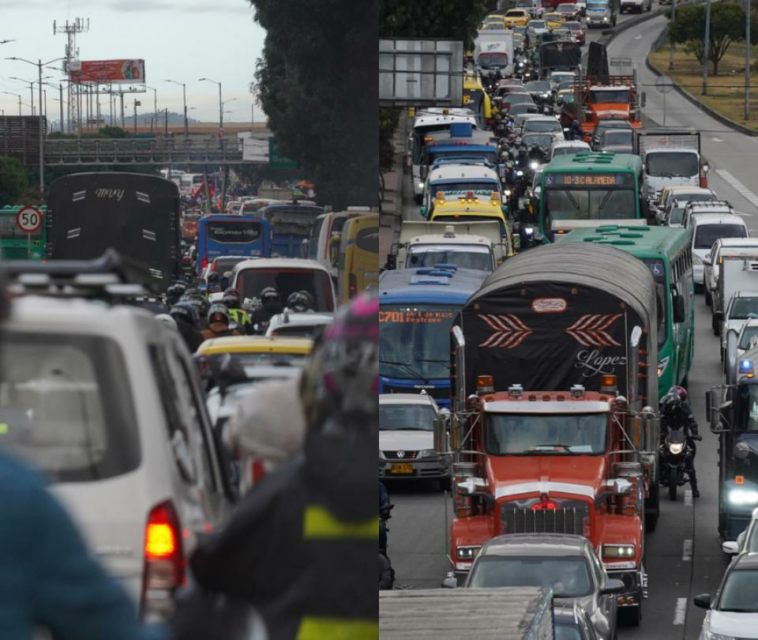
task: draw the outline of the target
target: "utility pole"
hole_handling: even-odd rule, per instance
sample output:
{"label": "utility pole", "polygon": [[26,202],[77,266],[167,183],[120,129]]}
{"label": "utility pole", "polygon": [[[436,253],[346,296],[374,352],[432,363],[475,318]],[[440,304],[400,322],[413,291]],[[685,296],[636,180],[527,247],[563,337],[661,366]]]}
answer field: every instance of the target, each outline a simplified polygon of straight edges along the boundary
{"label": "utility pole", "polygon": [[142,105],[141,104],[140,100],[139,102],[135,97],[134,102],[134,133],[136,136],[138,132],[137,117],[137,107]]}
{"label": "utility pole", "polygon": [[751,40],[751,0],[746,0],[746,18],[745,41],[745,94],[744,117],[745,121],[750,120],[750,66]]}
{"label": "utility pole", "polygon": [[702,91],[702,95],[707,95],[707,85],[708,67],[709,47],[710,29],[711,7],[711,0],[706,0],[706,16],[705,31],[703,55],[703,68]]}
{"label": "utility pole", "polygon": [[120,96],[121,118],[121,128],[125,130],[125,123],[124,100],[124,96],[123,89],[120,89]]}
{"label": "utility pole", "polygon": [[[54,34],[65,33],[67,38],[63,68],[69,79],[78,78],[80,74],[81,64],[78,59],[79,51],[76,45],[76,36],[80,33],[85,33],[89,31],[89,19],[76,18],[72,24],[66,21],[65,25],[58,27],[55,21],[53,27]],[[81,108],[80,97],[81,85],[77,82],[69,82],[68,91],[68,100],[69,132],[73,132],[75,126],[78,134],[80,128]]]}
{"label": "utility pole", "polygon": [[[675,44],[673,40],[671,40],[670,45],[669,70],[674,70],[674,64]],[[674,24],[676,16],[676,0],[672,0],[671,24]]]}

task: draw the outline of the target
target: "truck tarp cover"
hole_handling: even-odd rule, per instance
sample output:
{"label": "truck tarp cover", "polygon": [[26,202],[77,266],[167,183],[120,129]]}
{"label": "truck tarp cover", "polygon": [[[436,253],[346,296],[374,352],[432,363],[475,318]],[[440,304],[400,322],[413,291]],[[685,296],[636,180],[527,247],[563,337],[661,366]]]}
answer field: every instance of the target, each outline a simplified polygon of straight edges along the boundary
{"label": "truck tarp cover", "polygon": [[591,77],[597,77],[602,82],[607,82],[609,74],[609,67],[606,48],[604,44],[597,42],[590,42],[589,49],[587,67],[587,75]]}
{"label": "truck tarp cover", "polygon": [[50,185],[48,204],[48,258],[58,260],[85,260],[99,257],[110,247],[148,267],[152,276],[165,288],[177,277],[179,269],[178,257],[180,234],[179,190],[175,183],[158,177],[137,174],[105,173],[76,174],[59,178]]}
{"label": "truck tarp cover", "polygon": [[[555,244],[532,250],[509,260],[487,278],[463,308],[455,322],[463,328],[466,341],[465,357],[467,394],[476,389],[477,375],[493,375],[496,390],[506,390],[511,384],[521,384],[525,390],[568,391],[573,384],[583,384],[588,391],[599,391],[602,374],[616,374],[620,393],[630,398],[627,373],[629,336],[637,325],[645,332],[639,345],[649,353],[646,359],[657,364],[657,300],[654,280],[644,263],[631,255],[611,247]],[[646,395],[649,402],[657,399],[656,365],[651,363]]]}
{"label": "truck tarp cover", "polygon": [[566,69],[578,67],[581,62],[581,46],[576,43],[571,43],[563,41],[543,43],[540,47],[540,63],[542,68],[566,68]]}

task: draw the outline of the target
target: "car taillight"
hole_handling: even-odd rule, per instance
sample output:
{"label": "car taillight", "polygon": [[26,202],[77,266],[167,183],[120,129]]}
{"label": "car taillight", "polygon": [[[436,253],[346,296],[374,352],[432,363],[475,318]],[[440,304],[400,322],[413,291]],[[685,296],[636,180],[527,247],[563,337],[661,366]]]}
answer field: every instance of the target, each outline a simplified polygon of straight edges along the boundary
{"label": "car taillight", "polygon": [[266,471],[263,462],[260,460],[254,460],[251,465],[251,476],[253,487],[266,475]]}
{"label": "car taillight", "polygon": [[357,278],[352,272],[349,276],[349,298],[352,299],[356,296],[357,292]]}
{"label": "car taillight", "polygon": [[141,616],[145,622],[163,621],[169,618],[173,612],[173,592],[185,582],[185,560],[178,517],[172,503],[169,501],[158,505],[151,510],[145,527],[144,544],[144,567],[141,603]]}
{"label": "car taillight", "polygon": [[201,264],[203,270],[205,270],[207,268],[208,262],[207,256],[204,256]]}

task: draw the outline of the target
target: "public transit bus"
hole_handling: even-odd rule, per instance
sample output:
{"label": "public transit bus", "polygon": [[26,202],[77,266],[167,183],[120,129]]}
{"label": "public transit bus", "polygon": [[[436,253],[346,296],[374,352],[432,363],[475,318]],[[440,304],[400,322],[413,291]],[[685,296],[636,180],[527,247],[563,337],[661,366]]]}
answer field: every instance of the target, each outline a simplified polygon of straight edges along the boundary
{"label": "public transit bus", "polygon": [[659,361],[657,367],[659,386],[659,397],[663,397],[673,385],[687,386],[688,376],[694,355],[694,287],[690,231],[683,229],[662,227],[606,225],[592,229],[575,230],[565,238],[564,242],[581,242],[608,245],[631,254],[641,260],[648,266],[655,281],[658,297],[658,345]]}
{"label": "public transit bus", "polygon": [[379,214],[364,214],[347,220],[341,235],[338,262],[338,295],[341,303],[346,303],[362,292],[377,292],[379,280]]}
{"label": "public transit bus", "polygon": [[[46,255],[47,231],[46,224],[42,223],[37,230],[27,234],[19,228],[16,217],[19,212],[25,206],[7,206],[0,209],[0,259],[28,259],[40,261],[44,259]],[[34,207],[39,209],[44,217],[48,211],[46,206]]]}
{"label": "public transit bus", "polygon": [[198,231],[196,272],[200,276],[207,266],[216,258],[226,256],[247,256],[251,258],[268,258],[271,254],[271,245],[268,222],[257,218],[228,215],[209,215],[201,218],[198,222]]}
{"label": "public transit bus", "polygon": [[270,228],[271,248],[271,257],[301,258],[307,255],[308,244],[303,242],[309,238],[319,216],[324,213],[324,208],[313,204],[295,203],[271,204],[260,209],[257,213],[257,217],[267,222]]}
{"label": "public transit bus", "polygon": [[423,390],[442,407],[450,407],[450,389],[449,334],[455,317],[472,294],[477,291],[489,273],[485,271],[458,269],[454,265],[439,266],[435,268],[403,269],[382,272],[379,282],[379,342],[380,346],[379,383],[380,393],[419,393]]}
{"label": "public transit bus", "polygon": [[539,231],[545,242],[552,242],[575,229],[613,223],[632,225],[646,225],[640,200],[642,179],[642,162],[640,158],[629,154],[595,153],[586,152],[568,156],[558,156],[546,166],[542,174],[539,209]]}
{"label": "public transit bus", "polygon": [[486,121],[492,117],[492,103],[489,95],[485,90],[479,77],[475,75],[467,75],[464,77],[462,106],[473,111],[477,119],[479,127],[484,129]]}

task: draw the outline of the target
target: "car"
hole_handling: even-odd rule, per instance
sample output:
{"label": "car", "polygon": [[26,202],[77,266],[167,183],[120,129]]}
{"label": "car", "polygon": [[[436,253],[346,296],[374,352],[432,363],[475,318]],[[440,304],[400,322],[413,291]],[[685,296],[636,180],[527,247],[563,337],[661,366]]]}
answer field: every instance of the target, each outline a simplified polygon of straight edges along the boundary
{"label": "car", "polygon": [[228,273],[230,273],[237,264],[245,260],[251,260],[250,256],[221,256],[214,259],[205,269],[200,279],[207,281],[208,275],[211,273],[218,273],[223,277]]}
{"label": "car", "polygon": [[502,14],[490,14],[484,17],[482,24],[483,27],[491,23],[503,25],[505,26],[505,20],[504,22],[505,16]]}
{"label": "car", "polygon": [[[656,220],[659,219],[659,225],[675,228],[683,228],[684,214],[687,203],[676,200],[669,199],[669,205],[666,210],[661,212],[660,210],[656,211]],[[662,216],[662,220],[658,218],[659,214]]]}
{"label": "car", "polygon": [[[679,185],[665,186],[661,192],[660,198],[658,203],[654,205],[656,219],[659,224],[666,225],[666,221],[675,218],[679,218],[673,222],[681,226],[683,219],[683,214],[686,203],[695,201],[697,202],[718,200],[718,197],[713,190],[706,188]],[[681,213],[676,216],[672,216],[671,210],[674,206],[677,202],[677,208],[681,208]]]}
{"label": "car", "polygon": [[[119,276],[106,260],[93,261],[102,272],[87,271],[88,283],[71,276],[72,293],[81,291],[89,300],[64,297],[19,296],[15,299],[12,317],[4,327],[3,357],[6,363],[0,388],[4,449],[25,459],[50,479],[52,491],[63,503],[92,550],[138,605],[146,619],[166,620],[173,611],[172,596],[187,577],[187,560],[207,533],[221,528],[230,514],[234,497],[222,453],[215,441],[198,372],[179,332],[155,320],[151,312],[119,303],[113,280],[125,285],[131,278]],[[34,265],[37,274],[56,263]],[[47,285],[35,292],[51,295]],[[67,276],[57,274],[56,283],[62,283]]]}
{"label": "car", "polygon": [[201,371],[206,374],[206,379],[221,369],[228,353],[250,375],[255,375],[254,368],[264,366],[296,366],[304,364],[313,349],[313,339],[299,337],[295,338],[255,336],[230,336],[206,340],[200,346],[194,357]]}
{"label": "car", "polygon": [[591,136],[590,145],[594,148],[600,141],[603,131],[608,129],[621,130],[633,130],[631,125],[626,119],[612,118],[605,118],[598,121]]}
{"label": "car", "polygon": [[271,319],[265,335],[271,337],[301,337],[314,338],[320,334],[324,328],[331,324],[335,318],[333,314],[306,312],[308,313],[297,313],[286,310],[281,314],[275,315]]}
{"label": "car", "polygon": [[711,598],[710,593],[697,594],[693,599],[694,606],[708,610],[702,625],[700,638],[711,640],[731,638],[745,638],[756,637],[756,625],[758,618],[758,554],[748,553],[738,555],[728,566],[715,597]]}
{"label": "car", "polygon": [[547,102],[552,96],[550,82],[545,80],[534,80],[526,83],[525,88],[536,102]]}
{"label": "car", "polygon": [[528,11],[524,9],[512,9],[507,11],[504,17],[504,23],[507,28],[513,28],[519,26],[527,26],[531,17]]}
{"label": "car", "polygon": [[519,104],[535,105],[534,101],[531,95],[525,92],[521,93],[514,93],[516,92],[508,94],[505,98],[502,99],[501,106],[501,111],[508,111],[512,105]]}
{"label": "car", "polygon": [[446,481],[450,476],[449,471],[440,461],[434,448],[434,422],[439,412],[438,406],[432,397],[423,392],[419,394],[408,393],[379,395],[379,477],[391,479],[439,480]]}
{"label": "car", "polygon": [[711,305],[713,293],[717,290],[720,266],[723,261],[721,256],[729,255],[730,250],[737,250],[747,248],[753,248],[758,249],[758,239],[720,238],[714,243],[711,251],[703,261],[704,265],[704,283],[705,301],[707,306]]}
{"label": "car", "polygon": [[[749,318],[743,323],[741,328],[735,339],[735,362],[738,362],[747,351],[752,349],[758,345],[758,318]],[[727,351],[723,355],[725,362],[725,370],[730,364],[727,357],[729,341],[727,336]]]}
{"label": "car", "polygon": [[578,604],[559,604],[554,604],[553,609],[555,632],[555,640],[597,640],[598,637],[591,620],[584,609]]}
{"label": "car", "polygon": [[577,78],[577,74],[575,72],[565,71],[554,71],[549,75],[549,80],[554,91],[558,91],[558,86],[564,82],[571,83],[571,88],[573,88],[573,84]]}
{"label": "car", "polygon": [[519,81],[510,78],[499,82],[495,92],[495,96],[498,97],[504,98],[512,93],[521,93],[525,92],[525,85]]}
{"label": "car", "polygon": [[562,41],[575,43],[576,39],[573,33],[570,29],[563,27],[555,28],[552,32],[554,41]]}
{"label": "car", "polygon": [[553,116],[543,115],[527,119],[522,126],[521,131],[522,135],[528,133],[551,133],[560,134],[561,139],[563,139],[563,129],[559,121]]}
{"label": "car", "polygon": [[586,43],[586,28],[584,24],[578,21],[568,21],[564,24],[564,28],[570,29],[574,36],[575,40],[578,44],[583,45]]}
{"label": "car", "polygon": [[[692,229],[693,274],[696,291],[703,287],[704,269],[703,260],[711,250],[716,240],[720,238],[745,238],[749,237],[747,226],[743,219],[735,214],[699,212],[685,219],[685,227]],[[686,224],[689,219],[689,225]]]}
{"label": "car", "polygon": [[552,158],[565,155],[573,155],[580,153],[591,152],[591,148],[586,142],[580,141],[568,141],[564,140],[553,145],[552,152]]}
{"label": "car", "polygon": [[[736,541],[724,541],[722,544],[722,551],[727,554],[733,555],[743,553],[758,554],[758,508],[753,511],[748,525],[744,531],[739,534]],[[749,321],[755,323],[756,331],[756,335],[758,335],[758,320]]]}
{"label": "car", "polygon": [[508,111],[508,115],[512,116],[516,116],[526,114],[532,114],[539,115],[540,113],[539,107],[535,104],[525,102],[520,104],[514,104],[510,105]]}
{"label": "car", "polygon": [[524,534],[514,533],[494,537],[484,544],[476,557],[465,584],[465,588],[535,587],[552,588],[557,604],[578,604],[585,609],[599,638],[606,640],[612,640],[616,635],[618,606],[616,595],[625,589],[623,581],[609,577],[590,541],[582,536],[563,534]]}
{"label": "car", "polygon": [[544,14],[543,19],[545,21],[547,29],[550,31],[561,27],[566,20],[564,15],[557,12],[553,12]]}
{"label": "car", "polygon": [[527,26],[528,30],[527,32],[530,38],[535,38],[549,33],[549,29],[547,23],[543,18],[538,20],[532,19]]}
{"label": "car", "polygon": [[580,9],[576,4],[572,3],[560,3],[556,8],[556,12],[562,14],[564,18],[564,21],[575,21],[579,19],[580,15]]}
{"label": "car", "polygon": [[726,350],[727,336],[732,331],[738,334],[746,322],[752,318],[758,318],[758,292],[746,291],[739,291],[732,296],[726,308],[723,318],[720,322],[721,344],[722,361]]}
{"label": "car", "polygon": [[728,201],[718,200],[711,200],[713,201],[689,202],[686,204],[682,223],[684,228],[689,228],[692,226],[693,218],[699,215],[735,215],[736,212]]}
{"label": "car", "polygon": [[597,152],[628,154],[632,154],[632,139],[633,131],[630,129],[604,129],[599,136],[593,150]]}

